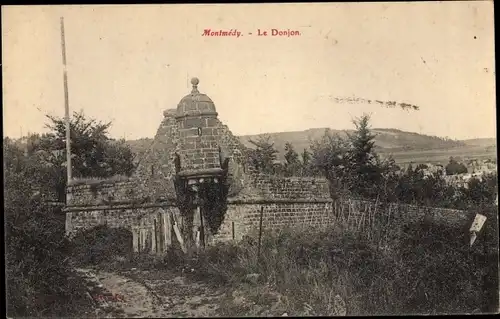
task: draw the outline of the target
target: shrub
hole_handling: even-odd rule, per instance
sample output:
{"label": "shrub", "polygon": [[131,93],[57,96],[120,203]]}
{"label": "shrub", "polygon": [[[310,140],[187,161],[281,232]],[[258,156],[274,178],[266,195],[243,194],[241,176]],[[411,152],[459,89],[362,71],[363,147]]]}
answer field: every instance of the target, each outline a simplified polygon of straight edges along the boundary
{"label": "shrub", "polygon": [[[458,227],[433,225],[423,222],[422,223],[409,225],[405,230],[405,235],[401,240],[397,248],[399,253],[398,258],[399,267],[395,281],[399,295],[403,302],[403,310],[407,309],[413,313],[424,313],[428,314],[443,313],[470,313],[474,311],[491,312],[498,307],[498,252],[483,250],[492,242],[485,242],[483,238],[470,248],[468,229]],[[493,284],[488,287],[483,284],[489,282]]]}
{"label": "shrub", "polygon": [[269,284],[286,297],[289,313],[304,314],[303,304],[310,305],[315,315],[333,315],[333,298],[338,294],[346,301],[348,315],[416,314],[494,312],[498,304],[498,251],[490,248],[497,245],[493,236],[483,237],[470,249],[468,242],[468,227],[437,226],[423,222],[403,225],[402,232],[391,233],[392,238],[398,233],[398,237],[388,242],[389,249],[380,250],[377,239],[369,240],[369,236],[360,236],[347,229],[337,228],[311,233],[289,229],[273,234],[267,234],[262,238],[261,259],[257,255],[257,241],[255,236],[247,237],[239,243],[223,243],[208,248],[200,254],[194,267],[198,278],[221,284],[239,285],[247,280],[247,274],[260,273],[260,282]]}
{"label": "shrub", "polygon": [[76,261],[82,264],[96,264],[113,261],[117,257],[121,257],[130,258],[133,250],[132,247],[132,235],[129,230],[121,228],[111,228],[106,225],[99,225],[90,229],[77,232],[72,241],[73,255]]}
{"label": "shrub", "polygon": [[69,251],[68,243],[64,237],[64,224],[61,211],[57,208],[44,205],[43,201],[50,193],[48,176],[51,169],[41,165],[34,159],[24,156],[22,152],[8,141],[4,140],[4,175],[5,181],[4,198],[5,202],[4,207],[6,240],[6,268],[7,296],[6,301],[7,315],[12,317],[71,316],[78,315],[82,312],[88,310],[90,306],[84,297],[84,288],[83,281],[74,274],[67,258]]}

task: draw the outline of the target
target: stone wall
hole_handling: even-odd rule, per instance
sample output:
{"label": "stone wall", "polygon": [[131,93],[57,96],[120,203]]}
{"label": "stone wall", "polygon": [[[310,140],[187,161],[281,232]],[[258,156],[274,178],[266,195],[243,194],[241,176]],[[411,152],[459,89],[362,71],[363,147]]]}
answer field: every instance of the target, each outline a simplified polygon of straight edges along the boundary
{"label": "stone wall", "polygon": [[326,200],[330,200],[329,185],[327,179],[302,177],[283,177],[271,176],[263,174],[254,174],[252,178],[251,186],[257,190],[257,195],[262,198],[269,199],[288,199],[292,200],[299,199],[306,199],[312,202]]}
{"label": "stone wall", "polygon": [[244,159],[244,154],[245,146],[241,143],[239,139],[232,134],[227,125],[225,125],[219,120],[217,120],[217,124],[216,126],[218,130],[218,142],[225,156],[230,157],[235,160],[238,164],[244,165],[245,160]]}
{"label": "stone wall", "polygon": [[[340,220],[335,216],[343,215],[353,223],[357,224],[366,219],[367,211],[376,214],[378,218],[384,219],[386,227],[395,227],[404,223],[426,220],[439,224],[451,224],[469,226],[475,214],[458,210],[398,204],[384,204],[352,199],[339,201],[333,204],[328,191],[328,182],[323,179],[274,177],[258,174],[253,175],[247,189],[253,189],[252,193],[240,193],[236,196],[228,199],[228,208],[224,222],[213,241],[222,241],[241,238],[256,231],[259,225],[260,211],[263,207],[263,227],[268,231],[290,226],[310,227],[314,229],[331,225]],[[173,200],[156,202],[147,197],[147,191],[139,187],[134,179],[111,182],[106,181],[90,184],[73,185],[68,187],[67,230],[73,232],[79,229],[92,227],[102,223],[114,227],[135,227],[140,224],[152,226],[153,218],[158,211],[167,208],[178,213]]]}
{"label": "stone wall", "polygon": [[108,205],[111,203],[124,203],[140,201],[147,197],[144,191],[138,187],[137,181],[133,179],[124,179],[120,180],[94,180],[78,182],[78,180],[67,187],[67,206],[91,206]]}
{"label": "stone wall", "polygon": [[214,242],[228,241],[233,239],[240,240],[247,235],[255,235],[259,227],[261,210],[262,208],[262,225],[266,232],[282,229],[289,226],[296,227],[296,226],[313,228],[326,227],[334,222],[332,206],[331,202],[316,203],[304,202],[288,202],[284,201],[280,202],[261,201],[247,202],[234,202],[229,204],[225,219],[218,233],[214,238]]}
{"label": "stone wall", "polygon": [[[277,229],[287,226],[301,225],[315,227],[331,224],[332,202],[328,194],[328,184],[326,180],[307,178],[285,178],[268,176],[260,174],[251,175],[245,174],[246,178],[244,191],[238,193],[228,200],[228,209],[225,220],[218,235],[213,240],[218,241],[231,240],[233,235],[233,221],[236,228],[235,237],[241,238],[258,228],[260,209],[264,206],[263,225],[268,229]],[[141,186],[141,180],[131,179],[112,181],[93,181],[89,184],[85,182],[68,186],[68,201],[66,209],[67,219],[66,229],[69,236],[79,230],[86,229],[105,224],[111,227],[123,227],[129,229],[136,227],[152,227],[158,211],[168,209],[173,212],[181,219],[173,200],[160,200],[156,197],[150,197],[147,189]]]}
{"label": "stone wall", "polygon": [[378,215],[382,215],[387,220],[389,224],[408,223],[423,221],[424,219],[435,224],[458,225],[467,225],[474,217],[476,213],[454,209],[420,206],[396,203],[377,203],[372,201],[353,199],[347,199],[336,202],[336,206],[340,213],[346,214],[350,213],[359,215],[368,212],[373,212]]}
{"label": "stone wall", "polygon": [[137,183],[138,187],[144,189],[148,196],[155,200],[170,199],[175,197],[175,191],[173,182],[173,178],[175,173],[174,162],[174,157],[175,153],[178,149],[179,134],[178,127],[175,117],[176,110],[172,109],[164,111],[164,117],[158,129],[154,139],[148,151],[146,151],[140,160],[133,176]]}
{"label": "stone wall", "polygon": [[[257,236],[260,219],[260,213],[262,208],[262,225],[264,234],[285,228],[289,226],[313,230],[319,229],[335,225],[336,223],[341,224],[343,228],[355,228],[361,231],[374,231],[373,227],[385,227],[394,229],[407,223],[420,222],[425,220],[435,224],[462,226],[465,232],[471,224],[475,214],[453,209],[438,208],[399,204],[392,204],[384,205],[369,201],[357,200],[350,200],[340,201],[334,204],[330,201],[326,201],[314,203],[297,200],[280,200],[276,199],[270,201],[262,200],[230,201],[225,219],[218,234],[214,237],[214,242],[228,241],[233,239],[240,240],[246,235]],[[377,219],[377,223],[372,223],[369,218]]]}
{"label": "stone wall", "polygon": [[67,215],[67,234],[72,234],[80,230],[89,229],[99,225],[106,225],[112,228],[121,228],[130,229],[135,226],[139,226],[152,227],[154,223],[157,213],[162,212],[173,213],[178,215],[178,211],[176,207],[162,205],[151,206],[145,205],[133,208],[129,206],[114,206],[88,207],[87,209],[75,208],[69,208],[66,213]]}

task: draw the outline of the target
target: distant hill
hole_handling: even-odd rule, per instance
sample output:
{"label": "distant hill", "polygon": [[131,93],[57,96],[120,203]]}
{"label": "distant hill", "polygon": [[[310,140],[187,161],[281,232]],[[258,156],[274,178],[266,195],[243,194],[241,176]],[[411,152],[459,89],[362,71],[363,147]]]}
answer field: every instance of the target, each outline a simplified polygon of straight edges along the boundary
{"label": "distant hill", "polygon": [[[496,157],[496,139],[492,138],[488,139],[474,139],[462,141],[457,140],[453,140],[394,129],[375,128],[371,130],[376,136],[375,140],[377,149],[382,156],[392,154],[397,162],[405,163],[410,162],[425,162],[429,161],[444,162],[448,160],[449,156],[464,157],[472,157],[476,155],[483,157]],[[279,152],[279,158],[283,160],[285,143],[290,142],[295,148],[297,152],[302,152],[305,148],[309,148],[310,141],[321,138],[328,128],[314,128],[303,131],[285,132],[238,136],[244,145],[248,147],[253,147],[249,140],[256,140],[262,135],[268,135]],[[138,155],[138,159],[151,145],[153,139],[149,138],[127,141],[134,153]],[[354,132],[349,130],[336,130],[330,129],[331,132],[345,136],[346,132]]]}
{"label": "distant hill", "polygon": [[[438,150],[457,148],[467,146],[461,141],[447,139],[394,129],[383,129],[377,128],[371,130],[376,136],[375,141],[377,150],[382,154],[387,153],[392,153],[406,151],[411,151]],[[255,140],[264,135],[270,136],[281,156],[283,155],[285,143],[290,142],[295,148],[300,153],[303,149],[308,148],[311,140],[321,138],[328,128],[318,128],[304,131],[294,132],[285,132],[254,135],[239,136],[242,143],[248,147],[254,147],[248,140]],[[330,129],[330,132],[344,136],[348,133],[353,133],[353,130],[336,130]]]}
{"label": "distant hill", "polygon": [[478,139],[473,139],[463,140],[463,141],[466,145],[473,146],[481,146],[485,147],[496,146],[496,139],[494,138],[476,138]]}

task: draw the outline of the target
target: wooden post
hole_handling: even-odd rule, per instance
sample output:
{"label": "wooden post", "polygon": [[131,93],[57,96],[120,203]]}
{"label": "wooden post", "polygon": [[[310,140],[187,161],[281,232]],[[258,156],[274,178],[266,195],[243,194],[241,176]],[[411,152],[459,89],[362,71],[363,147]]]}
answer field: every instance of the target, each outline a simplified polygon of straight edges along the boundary
{"label": "wooden post", "polygon": [[200,244],[199,239],[200,227],[201,217],[200,206],[198,202],[195,213],[193,217],[192,238],[195,245],[196,249],[199,249]]}
{"label": "wooden post", "polygon": [[71,149],[70,136],[70,126],[69,103],[68,82],[67,78],[66,55],[65,31],[64,28],[64,18],[62,17],[60,18],[61,38],[62,56],[63,64],[64,103],[65,103],[65,122],[66,138],[67,172],[67,182],[69,183],[72,179]]}
{"label": "wooden post", "polygon": [[232,238],[234,242],[235,239],[235,224],[233,220],[232,222]]}
{"label": "wooden post", "polygon": [[174,231],[178,241],[179,241],[182,250],[186,255],[187,251],[186,247],[185,245],[180,231],[176,220],[171,211],[171,220],[173,224]]}
{"label": "wooden post", "polygon": [[153,230],[152,247],[153,253],[157,253],[158,251],[158,245],[157,230],[157,226],[156,217],[153,221]]}
{"label": "wooden post", "polygon": [[346,223],[347,229],[350,229],[349,222],[350,222],[351,210],[353,209],[353,205],[351,201],[352,200],[349,200],[348,213],[347,219]]}
{"label": "wooden post", "polygon": [[201,244],[200,246],[201,237],[200,239],[201,235],[201,231],[199,228],[196,232],[195,239],[195,246],[198,252],[198,249],[199,251]]}
{"label": "wooden post", "polygon": [[134,226],[132,229],[133,241],[133,251],[135,252],[139,252],[138,241],[138,237],[137,230]]}
{"label": "wooden post", "polygon": [[262,231],[263,213],[264,208],[262,205],[260,213],[259,230],[258,244],[257,259],[258,263],[260,260],[260,253],[261,245]]}
{"label": "wooden post", "polygon": [[164,245],[163,249],[165,253],[167,251],[169,246],[172,244],[171,237],[171,231],[172,227],[170,221],[170,217],[166,212],[162,212],[163,218],[163,223],[164,241]]}
{"label": "wooden post", "polygon": [[145,237],[144,230],[142,227],[139,229],[140,233],[140,251],[143,252],[144,252],[145,248]]}
{"label": "wooden post", "polygon": [[142,252],[140,233],[140,229],[136,228],[137,240],[137,250],[138,248],[137,252],[139,253]]}
{"label": "wooden post", "polygon": [[200,227],[199,229],[201,241],[201,246],[204,248],[206,248],[206,234],[204,221],[202,212],[200,206],[198,206],[199,213],[200,219]]}
{"label": "wooden post", "polygon": [[66,236],[70,236],[73,230],[72,227],[72,212],[67,212],[65,218],[65,230]]}

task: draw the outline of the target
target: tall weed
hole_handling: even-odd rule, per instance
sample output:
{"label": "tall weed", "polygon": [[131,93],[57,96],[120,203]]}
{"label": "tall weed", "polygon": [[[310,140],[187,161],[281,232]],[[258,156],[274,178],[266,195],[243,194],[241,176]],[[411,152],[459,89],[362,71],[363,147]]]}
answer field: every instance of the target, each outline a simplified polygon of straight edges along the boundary
{"label": "tall weed", "polygon": [[484,248],[497,244],[491,242],[494,237],[483,239],[470,249],[468,242],[468,233],[466,227],[438,226],[423,222],[404,225],[399,228],[385,230],[376,238],[348,228],[338,226],[320,231],[286,229],[263,235],[259,259],[257,235],[248,236],[238,243],[225,243],[210,247],[200,254],[194,266],[199,277],[220,284],[239,284],[248,280],[248,274],[259,273],[260,284],[271,285],[288,299],[289,313],[316,315],[335,315],[334,298],[338,295],[346,301],[348,315],[417,314],[495,312],[498,305],[498,251]]}

